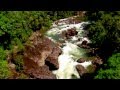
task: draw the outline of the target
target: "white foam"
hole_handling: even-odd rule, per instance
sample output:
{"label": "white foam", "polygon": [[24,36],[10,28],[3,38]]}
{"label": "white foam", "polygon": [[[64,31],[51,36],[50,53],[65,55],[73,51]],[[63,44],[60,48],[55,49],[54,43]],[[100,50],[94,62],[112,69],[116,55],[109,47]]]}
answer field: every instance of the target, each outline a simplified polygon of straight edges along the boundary
{"label": "white foam", "polygon": [[[82,57],[84,57],[85,53],[83,49],[77,46],[77,44],[81,44],[84,40],[88,41],[89,44],[90,42],[90,41],[87,37],[83,37],[82,34],[82,32],[84,32],[83,28],[83,24],[89,24],[89,22],[83,22],[76,24],[68,24],[67,19],[69,18],[64,18],[66,19],[60,19],[58,22],[57,20],[58,24],[54,24],[56,23],[54,22],[52,27],[46,34],[52,41],[57,42],[59,37],[59,40],[62,40],[61,36],[60,38],[60,34],[64,31],[72,28],[76,28],[77,32],[78,30],[78,35],[71,37],[71,39],[67,40],[64,41],[66,42],[62,44],[65,46],[61,47],[62,51],[62,53],[58,58],[59,65],[59,69],[52,72],[56,75],[57,79],[71,79],[72,77],[72,75],[74,75],[78,78],[80,78],[80,77],[76,69],[76,65],[81,65],[86,68],[87,68],[87,66],[91,65],[91,62],[90,61],[82,63],[78,63],[77,60]],[[78,38],[82,38],[81,41],[78,41]]]}

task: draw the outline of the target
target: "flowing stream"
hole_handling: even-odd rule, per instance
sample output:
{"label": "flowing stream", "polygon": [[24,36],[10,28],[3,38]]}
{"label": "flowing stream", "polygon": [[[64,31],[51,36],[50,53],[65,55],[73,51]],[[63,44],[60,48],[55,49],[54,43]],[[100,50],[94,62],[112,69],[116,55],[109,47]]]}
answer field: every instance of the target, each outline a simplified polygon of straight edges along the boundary
{"label": "flowing stream", "polygon": [[[82,43],[85,39],[87,42],[87,43],[91,43],[91,41],[87,38],[85,32],[87,31],[83,30],[85,24],[86,25],[90,23],[88,22],[83,22],[75,24],[76,23],[69,23],[69,18],[64,18],[66,19],[60,19],[57,24],[54,22],[51,28],[46,34],[48,37],[49,38],[53,41],[57,43],[58,43],[62,42],[62,44],[60,47],[62,49],[62,53],[63,54],[59,55],[58,60],[59,64],[59,68],[58,70],[54,70],[53,73],[56,75],[57,79],[72,79],[73,77],[72,78],[73,74],[76,78],[80,78],[79,74],[76,69],[76,65],[81,65],[85,68],[86,68],[93,63],[90,62],[92,61],[86,61],[82,63],[78,63],[77,60],[81,58],[84,58],[86,56],[86,52],[85,49],[79,47],[78,45]],[[72,36],[70,36],[72,37],[68,39],[64,39],[61,35],[63,31],[67,31],[68,29],[72,29],[70,28],[75,28],[78,33],[76,34],[78,35]],[[63,42],[61,41],[65,41]]]}

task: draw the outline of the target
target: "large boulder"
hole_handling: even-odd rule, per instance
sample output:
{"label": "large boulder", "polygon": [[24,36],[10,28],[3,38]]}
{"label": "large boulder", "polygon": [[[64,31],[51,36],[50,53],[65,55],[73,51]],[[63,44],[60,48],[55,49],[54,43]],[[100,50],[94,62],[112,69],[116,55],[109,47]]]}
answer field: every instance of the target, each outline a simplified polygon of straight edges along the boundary
{"label": "large boulder", "polygon": [[81,65],[77,65],[76,68],[80,76],[83,76],[86,72],[87,74],[87,70]]}
{"label": "large boulder", "polygon": [[53,49],[52,53],[47,57],[46,61],[46,65],[50,67],[50,70],[55,70],[59,68],[58,57],[62,52],[62,50],[57,46],[56,45]]}
{"label": "large boulder", "polygon": [[32,65],[33,64],[34,61],[36,67],[36,65],[39,66],[43,66],[45,64],[45,60],[52,52],[54,46],[52,41],[47,38],[43,37],[45,38],[36,36],[32,42],[30,44],[32,45],[28,45],[28,43],[25,47],[24,57],[25,65],[25,66],[28,65],[28,64],[27,64],[29,60],[29,64],[31,61],[32,64],[29,65]]}
{"label": "large boulder", "polygon": [[[52,73],[51,68],[55,67],[53,68],[58,69],[59,67],[57,57],[58,59],[58,56],[61,52],[59,48],[60,47],[56,47],[56,44],[46,37],[41,35],[39,32],[35,32],[30,38],[29,43],[28,41],[26,45],[25,43],[25,48],[23,60],[24,62],[24,69],[26,73],[27,74],[35,78],[44,79],[54,79],[55,77]],[[51,64],[48,64],[49,63]]]}
{"label": "large boulder", "polygon": [[29,75],[31,78],[38,79],[56,79],[56,76],[50,71],[48,66],[44,65],[45,66],[39,67],[28,69],[26,69],[25,73]]}

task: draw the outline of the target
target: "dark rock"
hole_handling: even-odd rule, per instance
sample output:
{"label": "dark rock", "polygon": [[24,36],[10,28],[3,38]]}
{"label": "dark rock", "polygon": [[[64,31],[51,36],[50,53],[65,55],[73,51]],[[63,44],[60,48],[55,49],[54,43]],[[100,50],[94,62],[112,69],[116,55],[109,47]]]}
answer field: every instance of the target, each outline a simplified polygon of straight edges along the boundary
{"label": "dark rock", "polygon": [[[86,45],[84,45],[78,44],[77,46],[85,49],[90,49],[90,46]],[[89,50],[89,51],[90,51],[91,50]]]}
{"label": "dark rock", "polygon": [[78,38],[78,41],[81,41],[82,39],[83,38]]}
{"label": "dark rock", "polygon": [[71,28],[71,29],[66,30],[68,31],[62,31],[61,36],[62,38],[66,39],[70,39],[72,35],[73,36],[74,36],[78,34],[78,33],[75,28]]}
{"label": "dark rock", "polygon": [[88,43],[85,39],[81,44],[77,45],[82,48],[89,49],[91,47],[87,45],[89,44]]}
{"label": "dark rock", "polygon": [[46,65],[50,67],[50,70],[55,70],[59,68],[58,57],[62,52],[62,51],[59,47],[55,46],[57,47],[54,47],[52,53],[47,57],[46,61]]}
{"label": "dark rock", "polygon": [[[45,37],[43,38],[44,37],[40,37],[40,34],[39,36],[37,32],[35,37],[35,35],[33,35],[29,38],[34,38],[32,39],[31,39],[31,43],[26,45],[25,47],[24,58],[24,62],[26,67],[28,65],[28,66],[33,64],[35,64],[35,66],[43,66],[45,64],[45,60],[51,53],[53,49],[54,45],[54,43],[52,41]],[[28,62],[29,60],[29,65],[28,64]]]}
{"label": "dark rock", "polygon": [[96,65],[100,65],[104,63],[103,62],[102,59],[96,57],[93,61],[92,59],[92,64]]}
{"label": "dark rock", "polygon": [[[23,59],[24,63],[24,67],[25,73],[35,78],[44,79],[54,79],[55,77],[56,76],[51,73],[53,72],[49,70],[52,68],[53,68],[54,65],[55,68],[59,68],[58,62],[57,58],[60,53],[61,53],[58,47],[56,47],[56,44],[51,41],[51,40],[46,37],[40,36],[42,35],[38,32],[35,32],[30,38],[29,44],[28,42],[25,46],[24,56]],[[53,66],[50,65],[46,66],[45,63],[46,65],[46,60],[53,65]]]}
{"label": "dark rock", "polygon": [[51,71],[49,71],[49,67],[47,66],[41,66],[43,67],[36,68],[26,69],[25,72],[27,74],[33,78],[38,79],[56,79],[56,76],[54,74],[53,75]]}
{"label": "dark rock", "polygon": [[81,58],[80,59],[76,61],[79,63],[81,63],[85,62],[85,59]]}
{"label": "dark rock", "polygon": [[84,75],[87,71],[82,65],[77,65],[76,68],[80,76]]}
{"label": "dark rock", "polygon": [[87,45],[87,41],[85,40],[84,40],[81,45]]}
{"label": "dark rock", "polygon": [[68,29],[66,35],[73,36],[77,35],[78,33],[75,28],[70,28],[72,29]]}

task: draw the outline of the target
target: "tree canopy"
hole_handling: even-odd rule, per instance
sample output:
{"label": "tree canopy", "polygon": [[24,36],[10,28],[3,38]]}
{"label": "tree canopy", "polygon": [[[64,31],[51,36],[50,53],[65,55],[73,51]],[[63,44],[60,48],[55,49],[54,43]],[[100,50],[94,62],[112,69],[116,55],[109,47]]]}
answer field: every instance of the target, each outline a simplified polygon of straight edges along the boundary
{"label": "tree canopy", "polygon": [[[68,11],[0,11],[0,78],[7,78],[9,75],[9,70],[7,60],[7,56],[6,54],[9,50],[10,52],[14,51],[14,49],[17,45],[19,51],[23,49],[24,49],[24,44],[27,40],[30,35],[35,31],[40,30],[38,31],[42,30],[46,31],[49,30],[50,27],[53,21],[58,19],[63,18],[74,15],[74,12]],[[16,64],[17,64],[16,67],[18,70],[19,71],[21,70],[22,66],[22,56],[18,56],[16,59],[15,65]]]}
{"label": "tree canopy", "polygon": [[120,11],[98,11],[92,12],[88,11],[86,14],[87,19],[92,22],[91,23],[91,24],[86,27],[87,30],[88,28],[89,33],[88,35],[92,42],[92,44],[94,47],[98,47],[99,49],[99,56],[100,54],[104,61],[104,66],[102,67],[101,68],[98,72],[95,78],[100,79],[119,79],[120,77],[120,63],[119,65],[120,61]]}

